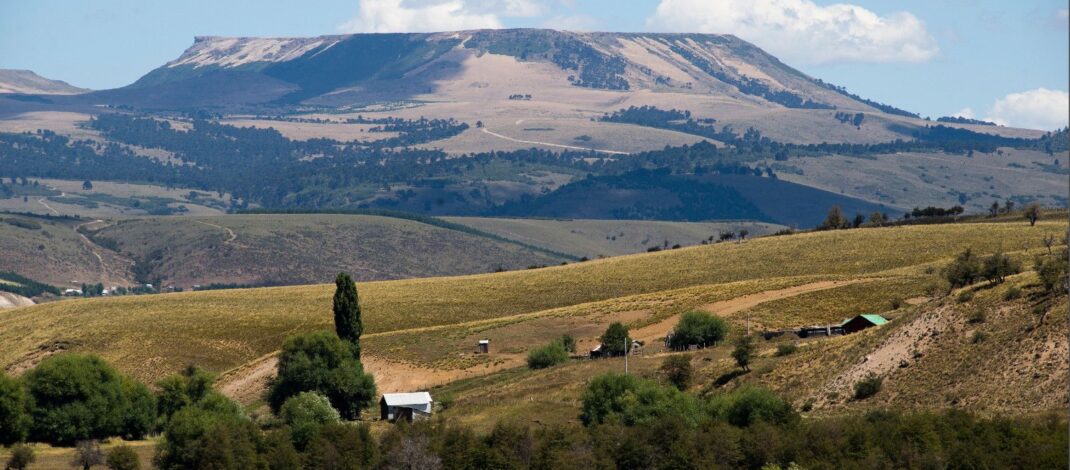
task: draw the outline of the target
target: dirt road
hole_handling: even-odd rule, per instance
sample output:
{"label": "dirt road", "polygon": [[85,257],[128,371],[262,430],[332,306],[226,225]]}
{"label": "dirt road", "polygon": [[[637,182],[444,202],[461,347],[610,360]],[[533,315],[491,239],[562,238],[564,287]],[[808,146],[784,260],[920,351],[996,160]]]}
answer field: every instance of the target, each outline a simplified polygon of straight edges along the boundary
{"label": "dirt road", "polygon": [[[835,281],[821,281],[782,289],[766,291],[706,305],[699,307],[698,310],[706,311],[722,317],[728,317],[738,312],[746,310],[763,303],[827,289],[837,288],[856,283],[877,280],[877,278],[858,279]],[[673,316],[654,324],[641,328],[632,331],[632,338],[646,342],[655,341],[665,337],[675,326],[679,320],[682,314]]]}
{"label": "dirt road", "polygon": [[545,146],[583,151],[592,151],[614,155],[627,155],[630,153],[619,151],[598,149],[592,148],[566,145],[535,141],[521,140],[506,136],[492,131],[484,127],[480,130],[485,133],[506,140],[518,143]]}

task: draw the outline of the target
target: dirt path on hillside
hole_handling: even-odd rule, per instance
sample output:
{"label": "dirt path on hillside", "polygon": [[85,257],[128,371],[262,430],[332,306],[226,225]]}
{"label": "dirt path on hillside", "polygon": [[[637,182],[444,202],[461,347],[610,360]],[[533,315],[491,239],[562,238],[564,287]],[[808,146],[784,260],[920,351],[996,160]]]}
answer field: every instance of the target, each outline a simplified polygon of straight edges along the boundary
{"label": "dirt path on hillside", "polygon": [[[863,278],[858,279],[831,281],[821,281],[782,289],[766,291],[705,305],[697,309],[715,314],[722,317],[728,317],[734,314],[751,308],[763,303],[823,290],[836,288],[862,282],[871,282],[880,278]],[[655,341],[665,337],[677,325],[682,313],[665,319],[657,323],[633,330],[632,338],[646,342]]]}
{"label": "dirt path on hillside", "polygon": [[[124,276],[116,273],[126,273],[126,267],[112,266],[105,260],[105,255],[110,257],[119,255],[98,245],[80,231],[82,227],[93,224],[106,224],[104,220],[97,219],[92,221],[82,223],[75,226],[74,229],[80,238],[86,249],[97,259],[99,267],[99,273],[98,282],[107,285],[127,284],[131,281]],[[119,258],[123,261],[132,266],[133,262],[124,258]]]}
{"label": "dirt path on hillside", "polygon": [[[365,371],[374,375],[378,394],[430,389],[435,386],[442,385],[461,379],[495,372],[523,364],[524,358],[520,355],[498,355],[498,359],[506,359],[490,366],[480,365],[465,369],[441,370],[388,360],[372,355],[363,355],[361,361]],[[216,388],[223,394],[244,404],[252,403],[261,398],[271,379],[275,377],[278,364],[278,352],[257,359],[240,367],[224,373],[216,382]]]}
{"label": "dirt path on hillside", "polygon": [[46,203],[45,200],[47,198],[40,198],[36,201],[43,206],[48,210],[54,215],[59,215],[59,212],[55,209]]}
{"label": "dirt path on hillside", "polygon": [[[464,369],[442,370],[389,360],[370,354],[361,357],[366,371],[374,375],[379,393],[386,393],[427,389],[461,379],[483,375],[522,365],[524,361],[524,354],[495,354],[497,361],[491,365],[479,365]],[[278,360],[278,352],[274,352],[224,373],[217,381],[216,386],[225,395],[243,403],[250,403],[260,399],[271,378],[275,376]],[[762,303],[822,290],[840,287],[856,283],[874,281],[880,278],[864,278],[849,280],[816,282],[783,289],[772,290],[705,305],[700,309],[723,316],[729,316]],[[364,335],[370,337],[431,331],[467,325],[476,325],[497,322],[507,319],[537,318],[546,315],[542,312],[532,312],[518,315],[453,324],[424,327]],[[648,341],[656,340],[666,335],[677,322],[680,316],[674,316],[655,324],[632,331],[634,338]]]}
{"label": "dirt path on hillside", "polygon": [[228,239],[224,243],[225,245],[229,245],[237,239],[237,234],[232,229],[219,225],[203,221],[195,220],[195,222],[208,226],[216,228],[223,230],[227,233]]}
{"label": "dirt path on hillside", "polygon": [[573,150],[588,151],[592,151],[614,155],[627,155],[630,153],[619,151],[598,149],[592,148],[550,143],[545,142],[522,140],[506,136],[492,131],[484,127],[481,130],[485,133],[506,140],[518,143],[553,147]]}

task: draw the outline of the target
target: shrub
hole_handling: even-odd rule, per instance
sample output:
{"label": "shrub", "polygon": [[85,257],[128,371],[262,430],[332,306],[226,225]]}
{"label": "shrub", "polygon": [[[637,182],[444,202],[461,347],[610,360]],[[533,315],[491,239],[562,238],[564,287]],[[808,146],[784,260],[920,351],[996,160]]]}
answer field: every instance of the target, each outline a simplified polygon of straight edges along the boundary
{"label": "shrub", "polygon": [[25,469],[36,460],[35,453],[31,447],[23,444],[19,444],[12,447],[10,456],[5,466],[5,469],[18,470],[23,470]]}
{"label": "shrub", "polygon": [[1020,264],[1005,254],[1001,253],[995,253],[988,257],[983,261],[981,274],[986,279],[994,283],[1003,283],[1007,276],[1018,274],[1021,270]]}
{"label": "shrub", "polygon": [[1009,301],[1017,299],[1021,297],[1021,289],[1017,287],[1011,287],[1004,293],[1003,298],[1005,301]]}
{"label": "shrub", "polygon": [[566,362],[568,359],[568,352],[558,340],[544,346],[535,349],[530,352],[527,358],[527,364],[530,369],[540,369],[549,367]]}
{"label": "shrub", "polygon": [[789,403],[768,389],[753,387],[746,387],[731,393],[722,395],[712,398],[710,405],[711,413],[716,417],[724,420],[737,427],[746,427],[760,421],[775,424],[792,424],[798,421],[798,415]]}
{"label": "shrub", "polygon": [[614,322],[608,326],[606,330],[600,338],[603,353],[612,356],[619,356],[624,354],[627,350],[626,342],[630,331],[621,322]]}
{"label": "shrub", "polygon": [[660,371],[667,381],[681,391],[685,390],[690,386],[692,378],[692,369],[690,357],[686,355],[670,355],[663,360]]}
{"label": "shrub", "polygon": [[897,310],[904,306],[905,305],[905,301],[903,299],[899,298],[893,298],[890,302],[892,311],[893,310]]}
{"label": "shrub", "polygon": [[376,393],[374,381],[371,375],[364,373],[361,363],[354,357],[351,345],[329,332],[317,332],[289,337],[284,343],[278,364],[278,375],[270,384],[267,398],[272,410],[277,412],[288,398],[306,391],[316,391],[325,395],[344,419],[357,419],[362,410],[370,406]]}
{"label": "shrub", "polygon": [[793,354],[798,350],[797,345],[793,343],[786,343],[778,345],[775,355],[781,357]]}
{"label": "shrub", "polygon": [[658,417],[674,419],[690,427],[696,426],[700,417],[698,402],[693,396],[682,392],[672,387],[663,387],[655,382],[630,375],[614,373],[607,373],[593,378],[582,396],[582,411],[581,418],[585,425],[599,424],[609,421],[617,421],[629,426],[647,423]]}
{"label": "shrub", "polygon": [[981,331],[975,331],[973,335],[972,334],[971,342],[975,344],[978,343],[985,341],[987,338],[987,334]]}
{"label": "shrub", "polygon": [[668,339],[670,348],[680,350],[696,344],[701,347],[713,345],[724,340],[727,333],[727,324],[720,318],[704,312],[697,312],[693,311],[684,313]]}
{"label": "shrub", "polygon": [[854,398],[857,400],[862,400],[870,397],[876,394],[881,390],[883,379],[875,374],[871,373],[854,385]]}
{"label": "shrub", "polygon": [[571,354],[575,354],[577,349],[577,344],[575,338],[568,334],[564,334],[559,340],[560,344],[564,347],[567,352]]}
{"label": "shrub", "polygon": [[968,323],[974,324],[978,323],[982,323],[986,321],[986,315],[984,310],[980,308],[977,308],[970,313],[967,318]]}
{"label": "shrub", "polygon": [[291,429],[293,443],[295,448],[303,451],[315,434],[324,425],[340,422],[340,416],[337,410],[333,408],[326,397],[316,392],[302,392],[288,399],[283,405],[280,410],[279,416]]}
{"label": "shrub", "polygon": [[737,338],[734,349],[731,354],[739,367],[745,371],[749,371],[749,365],[755,349],[752,337],[744,335]]}
{"label": "shrub", "polygon": [[26,391],[19,381],[0,372],[0,445],[10,445],[25,439],[31,423],[27,409],[28,405]]}
{"label": "shrub", "polygon": [[945,277],[953,288],[962,287],[973,284],[982,275],[982,266],[980,261],[969,248],[962,253],[949,265],[945,269]]}
{"label": "shrub", "polygon": [[114,447],[107,452],[105,463],[110,470],[140,470],[141,467],[139,458],[136,452],[130,446],[123,444]]}
{"label": "shrub", "polygon": [[65,354],[50,357],[26,374],[25,381],[30,400],[31,438],[37,441],[65,445],[88,439],[101,439],[113,436],[143,437],[155,420],[155,403],[145,387],[119,375],[114,369],[97,356]]}
{"label": "shrub", "polygon": [[963,303],[969,302],[973,299],[974,295],[974,291],[963,291],[958,295],[957,300],[958,302]]}
{"label": "shrub", "polygon": [[1055,256],[1039,257],[1036,263],[1035,269],[1045,290],[1049,293],[1066,289],[1068,276],[1068,266],[1067,251],[1065,250]]}

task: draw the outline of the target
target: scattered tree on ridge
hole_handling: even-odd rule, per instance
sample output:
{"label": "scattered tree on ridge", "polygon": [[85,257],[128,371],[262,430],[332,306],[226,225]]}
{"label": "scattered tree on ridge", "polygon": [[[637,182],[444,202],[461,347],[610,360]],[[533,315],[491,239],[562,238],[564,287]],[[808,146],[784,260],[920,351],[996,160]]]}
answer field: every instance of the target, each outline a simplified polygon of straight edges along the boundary
{"label": "scattered tree on ridge", "polygon": [[1036,222],[1040,216],[1040,206],[1036,203],[1032,203],[1027,206],[1024,212],[1025,218],[1029,220],[1030,226],[1034,226]]}
{"label": "scattered tree on ridge", "polygon": [[679,390],[684,391],[690,386],[692,378],[692,369],[690,357],[684,354],[674,354],[666,357],[663,361],[659,370],[666,380]]}
{"label": "scattered tree on ridge", "polygon": [[668,338],[669,347],[676,350],[683,350],[693,345],[703,347],[712,346],[723,340],[727,333],[727,324],[720,318],[704,312],[692,311],[683,314],[678,323]]}
{"label": "scattered tree on ridge", "polygon": [[749,365],[755,349],[752,336],[747,335],[742,335],[735,341],[735,348],[731,354],[740,368],[744,371],[750,371]]}

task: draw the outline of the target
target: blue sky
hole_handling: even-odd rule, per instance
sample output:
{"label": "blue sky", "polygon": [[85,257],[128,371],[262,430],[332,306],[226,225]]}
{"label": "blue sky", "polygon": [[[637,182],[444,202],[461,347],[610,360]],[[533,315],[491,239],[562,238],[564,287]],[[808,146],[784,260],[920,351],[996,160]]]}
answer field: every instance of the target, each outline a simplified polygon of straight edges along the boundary
{"label": "blue sky", "polygon": [[180,54],[196,35],[247,36],[304,36],[366,31],[412,31],[488,27],[549,27],[584,30],[704,32],[731,33],[757,44],[812,76],[843,86],[862,96],[934,117],[958,113],[1019,126],[1046,128],[1066,124],[1070,55],[1066,0],[998,0],[845,0],[846,4],[820,0],[325,0],[299,2],[271,0],[216,0],[150,1],[120,0],[0,0],[0,68],[23,68],[76,85],[98,89],[125,85]]}

